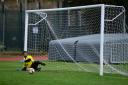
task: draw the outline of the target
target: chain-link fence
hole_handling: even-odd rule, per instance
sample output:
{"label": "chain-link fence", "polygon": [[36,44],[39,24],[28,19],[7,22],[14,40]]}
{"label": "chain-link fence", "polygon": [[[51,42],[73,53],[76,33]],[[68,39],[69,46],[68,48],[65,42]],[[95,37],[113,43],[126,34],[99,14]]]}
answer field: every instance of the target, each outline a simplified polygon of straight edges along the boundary
{"label": "chain-link fence", "polygon": [[[24,13],[26,9],[41,9],[61,7],[64,6],[62,7],[71,6],[81,5],[92,4],[97,4],[95,3],[99,0],[95,0],[95,2],[90,2],[92,1],[86,2],[89,0],[85,1],[78,1],[83,3],[84,4],[79,3],[75,3],[68,2],[66,1],[71,1],[73,2],[73,0],[0,0],[0,50],[10,51],[15,50],[13,51],[19,50],[19,51],[23,50],[24,38],[24,18],[25,20],[24,15],[26,13]],[[125,30],[128,32],[128,29]],[[127,16],[127,12],[126,10],[126,14]],[[127,18],[126,21],[127,23]],[[128,28],[127,25],[126,27]],[[126,9],[127,11],[127,8]]]}
{"label": "chain-link fence", "polygon": [[22,4],[18,4],[14,2],[10,2],[9,1],[5,2],[1,2],[0,13],[0,49],[3,50],[21,50],[23,45],[22,46],[23,40],[23,29],[24,23],[23,24],[24,17],[23,19],[24,11],[22,9]]}
{"label": "chain-link fence", "polygon": [[[6,51],[21,51],[23,50],[24,38],[24,25],[25,13],[24,13],[26,9],[36,9],[52,7],[56,7],[57,5],[57,3],[55,1],[50,3],[52,5],[47,6],[45,3],[49,3],[45,1],[48,1],[46,0],[1,0],[0,3],[0,50],[3,51],[3,50]],[[44,3],[43,2],[44,1]]]}

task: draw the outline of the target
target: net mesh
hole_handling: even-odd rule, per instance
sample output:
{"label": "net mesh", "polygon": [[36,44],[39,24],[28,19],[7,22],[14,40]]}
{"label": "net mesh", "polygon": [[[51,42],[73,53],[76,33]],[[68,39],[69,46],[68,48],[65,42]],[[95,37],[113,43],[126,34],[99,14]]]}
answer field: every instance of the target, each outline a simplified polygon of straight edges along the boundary
{"label": "net mesh", "polygon": [[61,9],[41,10],[28,12],[28,31],[27,46],[27,50],[35,55],[40,55],[41,57],[44,52],[47,56],[48,54],[48,61],[47,59],[48,66],[44,69],[49,70],[58,70],[67,71],[65,70],[72,71],[82,71],[95,72],[99,72],[100,54],[100,43],[101,37],[105,38],[104,39],[104,60],[104,72],[122,73],[126,75],[128,71],[127,66],[128,61],[127,50],[128,46],[127,44],[128,39],[127,34],[125,31],[125,14],[124,9],[123,7],[113,6],[105,6],[105,13],[104,36],[103,35],[102,37],[100,33],[101,29],[101,8],[102,6],[98,5],[100,6],[94,5],[96,6],[87,6],[72,8]]}
{"label": "net mesh", "polygon": [[[109,66],[111,70],[111,72],[115,72],[115,71],[122,74],[128,75],[128,68],[127,70],[128,66],[127,64],[128,62],[128,57],[127,52],[128,44],[127,46],[128,42],[128,37],[127,33],[125,29],[125,9],[122,7],[116,7],[106,6],[105,11],[105,27],[104,31],[105,30],[104,34],[106,35],[107,33],[107,36],[104,36],[104,57],[105,63],[107,63],[106,67],[107,67],[108,70],[108,67],[107,66]],[[105,42],[105,41],[108,40],[109,37],[111,39],[107,42]]]}

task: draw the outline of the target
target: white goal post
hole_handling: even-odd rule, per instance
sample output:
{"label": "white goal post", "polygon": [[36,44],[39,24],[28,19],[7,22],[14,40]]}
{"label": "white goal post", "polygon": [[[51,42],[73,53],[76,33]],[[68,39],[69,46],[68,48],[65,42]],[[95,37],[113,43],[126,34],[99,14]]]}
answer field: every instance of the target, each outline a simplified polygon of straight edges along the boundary
{"label": "white goal post", "polygon": [[[49,60],[60,61],[71,61],[75,63],[81,68],[83,68],[89,71],[91,71],[79,63],[90,63],[94,66],[98,65],[99,74],[102,76],[104,72],[117,73],[128,75],[128,69],[126,69],[128,61],[128,56],[126,52],[128,47],[127,42],[128,44],[128,36],[125,27],[125,9],[123,6],[107,5],[102,4],[98,4],[96,5],[92,5],[73,7],[62,8],[46,9],[30,10],[26,10],[25,15],[25,26],[24,47],[24,51],[32,52],[33,53],[40,54],[40,52],[47,52],[48,54],[48,58]],[[91,69],[92,73],[95,69]],[[119,52],[119,50],[123,50],[120,53]],[[117,56],[117,53],[121,54]]]}

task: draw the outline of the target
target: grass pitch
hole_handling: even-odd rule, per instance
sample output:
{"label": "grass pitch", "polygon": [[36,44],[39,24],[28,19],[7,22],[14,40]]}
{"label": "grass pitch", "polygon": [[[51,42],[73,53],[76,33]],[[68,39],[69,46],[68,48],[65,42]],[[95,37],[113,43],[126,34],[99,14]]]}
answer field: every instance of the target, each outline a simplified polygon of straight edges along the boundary
{"label": "grass pitch", "polygon": [[[128,77],[114,74],[105,74],[105,75],[101,77],[98,73],[92,73],[84,72],[72,71],[58,70],[50,70],[52,69],[47,70],[47,68],[50,68],[50,66],[54,69],[54,63],[50,63],[46,62],[47,65],[45,66],[43,71],[34,73],[35,74],[28,74],[27,72],[17,71],[16,70],[17,68],[22,66],[22,64],[17,61],[0,61],[0,85],[127,85],[128,83]],[[58,62],[57,64],[59,65]]]}

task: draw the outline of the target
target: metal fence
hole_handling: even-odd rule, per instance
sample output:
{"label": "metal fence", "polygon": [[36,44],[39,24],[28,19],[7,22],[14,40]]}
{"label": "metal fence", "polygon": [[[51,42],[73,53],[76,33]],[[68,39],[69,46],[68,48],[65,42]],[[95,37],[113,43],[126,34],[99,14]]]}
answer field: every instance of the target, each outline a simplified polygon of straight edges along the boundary
{"label": "metal fence", "polygon": [[[31,7],[27,9],[31,9],[42,8],[47,8],[46,4],[44,2],[48,1],[46,0],[33,0],[34,1],[36,2],[33,2],[37,4],[33,4],[32,5],[32,0],[29,0],[27,1],[31,1],[30,4],[26,4],[26,2],[27,0],[1,0],[0,3],[0,50],[10,51],[15,50],[13,51],[19,50],[19,51],[23,50],[24,38],[24,20],[25,12],[24,14],[26,7],[26,5],[28,5],[27,7]],[[53,6],[53,8],[58,6],[59,8],[59,5],[55,2],[53,2],[49,5],[49,4],[48,2],[48,6],[50,6],[51,9]],[[64,2],[60,2],[62,6],[66,6],[70,6],[70,4],[68,5],[68,3]],[[40,3],[38,2],[36,1],[40,1]],[[128,28],[126,31],[128,32]],[[63,0],[66,1],[68,0]],[[6,2],[1,2],[4,1]],[[18,1],[20,2],[15,2]],[[127,18],[126,21],[127,23]],[[66,3],[67,5],[65,5]],[[37,6],[39,7],[36,7]],[[127,13],[126,14],[127,16]]]}
{"label": "metal fence", "polygon": [[5,4],[4,6],[2,5],[1,4],[0,15],[0,49],[3,50],[22,50],[23,46],[23,37],[24,21],[24,12],[20,7],[22,6],[17,6],[18,8],[16,10],[10,9],[7,8]]}
{"label": "metal fence", "polygon": [[[23,50],[24,38],[24,23],[25,19],[24,21],[25,11],[27,9],[35,9],[44,8],[48,8],[48,7],[46,4],[44,4],[49,2],[47,0],[43,0],[44,2],[46,3],[44,3],[41,2],[42,0],[2,0],[0,2],[0,50],[3,51],[1,50],[8,51],[19,51]],[[49,6],[50,7],[55,7],[57,6],[56,2],[51,2]]]}

